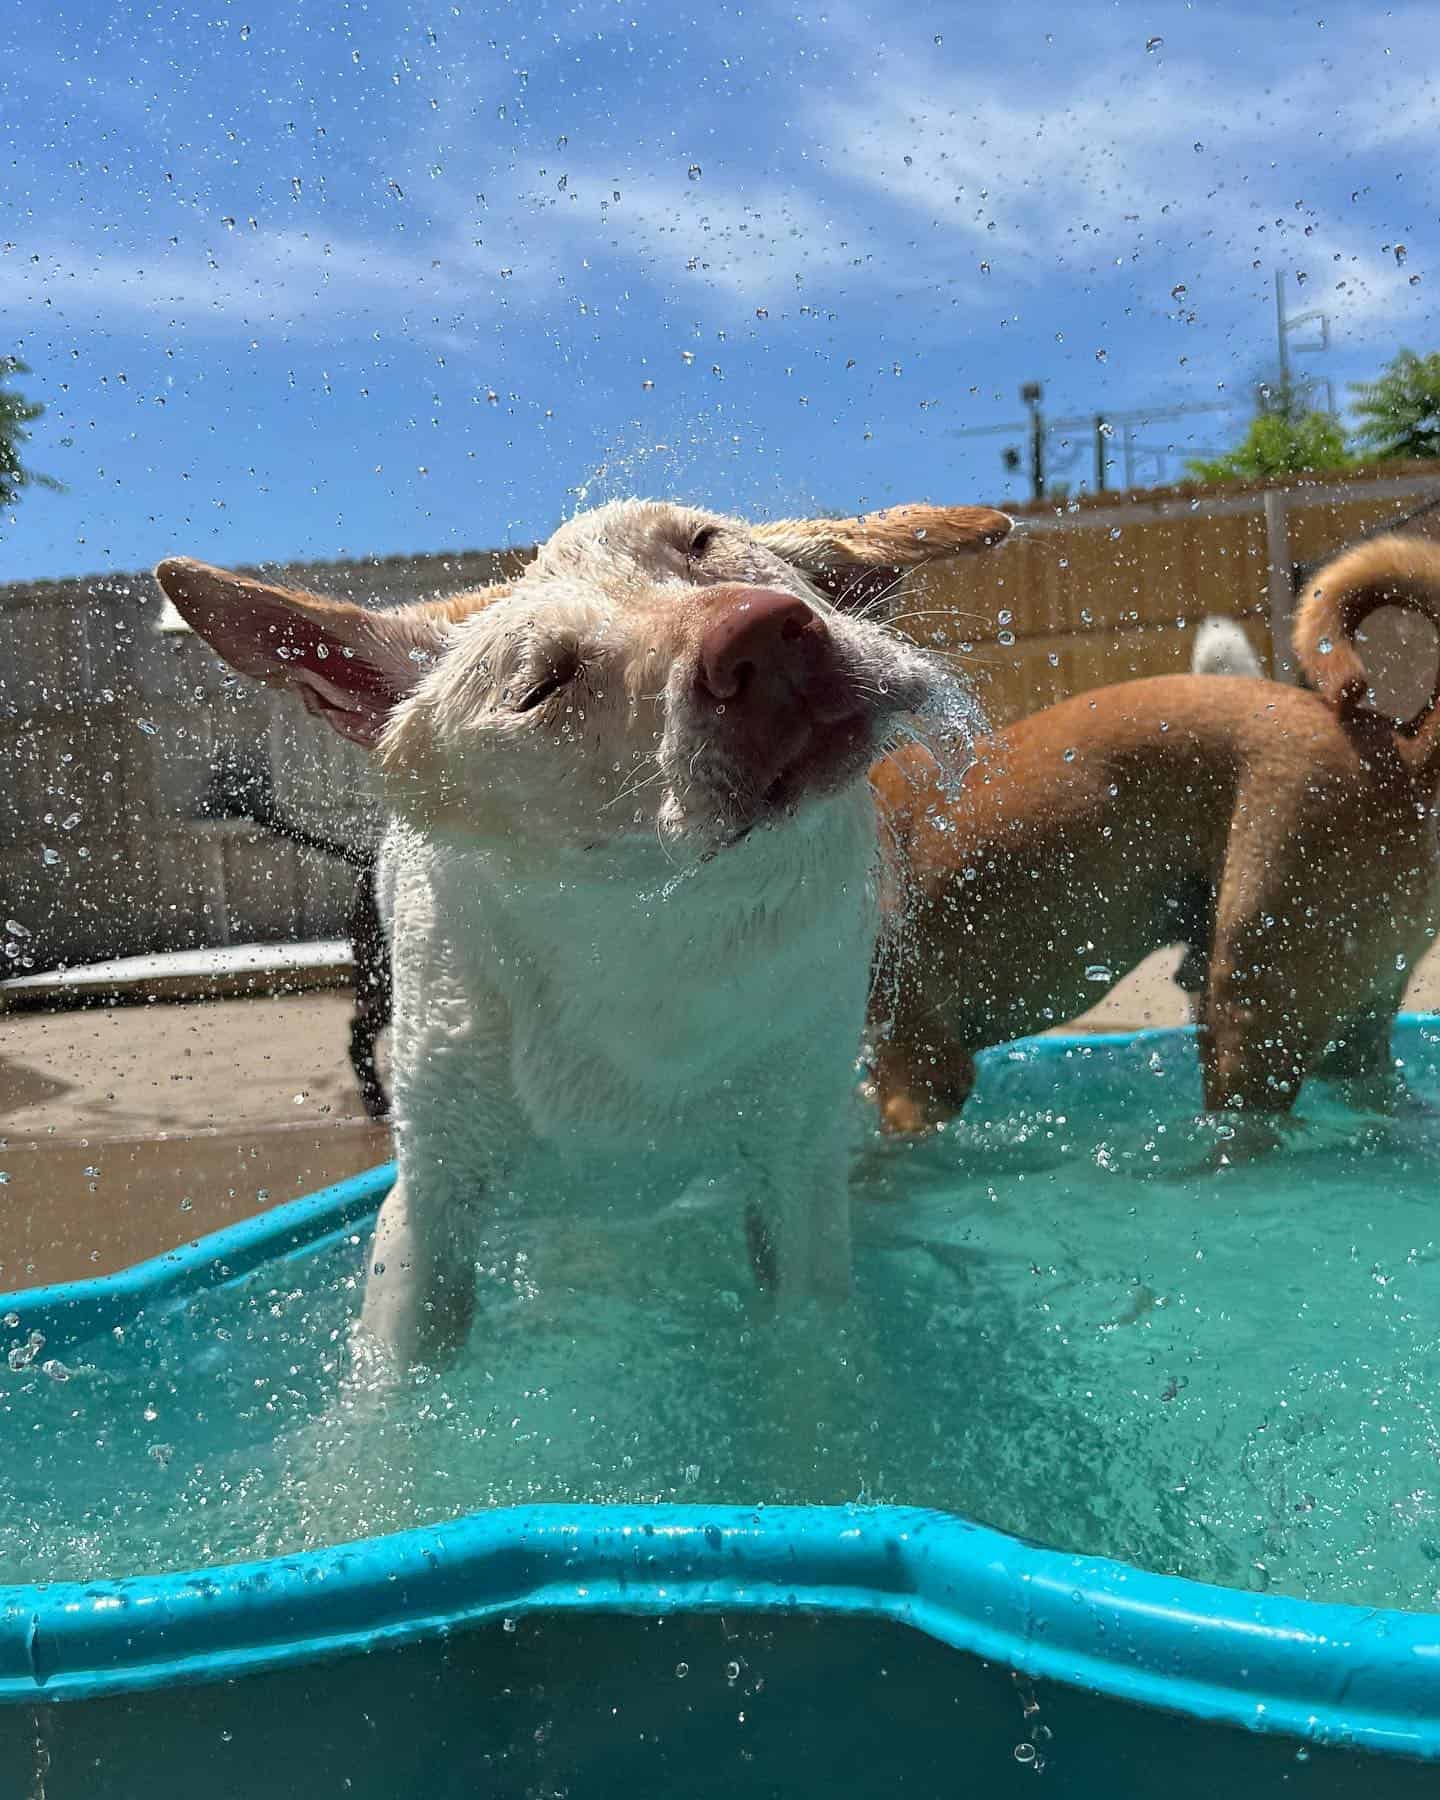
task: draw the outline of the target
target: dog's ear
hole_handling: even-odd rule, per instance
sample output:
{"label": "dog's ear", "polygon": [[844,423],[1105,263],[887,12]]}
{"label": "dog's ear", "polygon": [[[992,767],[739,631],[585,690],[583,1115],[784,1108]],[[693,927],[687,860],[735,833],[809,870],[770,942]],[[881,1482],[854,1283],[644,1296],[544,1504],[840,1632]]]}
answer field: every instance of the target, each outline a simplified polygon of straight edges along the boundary
{"label": "dog's ear", "polygon": [[847,608],[867,604],[911,568],[960,555],[976,553],[1002,542],[1015,523],[1008,515],[988,507],[908,505],[847,519],[780,520],[752,526],[753,535],[781,558],[800,570],[836,604]]}
{"label": "dog's ear", "polygon": [[277,586],[188,559],[174,558],[160,562],[155,572],[159,586],[184,619],[238,673],[297,692],[306,709],[364,748],[373,747],[394,705],[419,681],[442,647],[453,611],[425,605],[382,612]]}

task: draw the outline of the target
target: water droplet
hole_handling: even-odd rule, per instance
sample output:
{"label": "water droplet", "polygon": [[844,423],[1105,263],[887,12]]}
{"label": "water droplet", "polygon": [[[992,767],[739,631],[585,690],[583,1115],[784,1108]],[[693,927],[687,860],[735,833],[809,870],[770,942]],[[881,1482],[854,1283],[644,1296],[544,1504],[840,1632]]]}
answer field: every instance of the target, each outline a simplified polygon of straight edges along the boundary
{"label": "water droplet", "polygon": [[146,735],[155,735],[159,728],[150,720],[142,718],[136,721],[137,727],[140,731]]}
{"label": "water droplet", "polygon": [[732,1660],[725,1665],[725,1676],[728,1681],[733,1682],[738,1679],[741,1671],[740,1664],[736,1661]]}
{"label": "water droplet", "polygon": [[1327,637],[1323,637],[1318,642],[1317,649],[1319,654],[1328,656],[1333,650],[1333,642]]}
{"label": "water droplet", "polygon": [[1145,47],[1146,52],[1152,54],[1162,48],[1164,43],[1163,37],[1158,35],[1150,37],[1146,40]]}
{"label": "water droplet", "polygon": [[691,164],[688,169],[687,173],[689,181],[696,182],[702,178],[702,169],[700,165],[696,164]]}
{"label": "water droplet", "polygon": [[1171,297],[1178,301],[1183,299],[1187,293],[1187,288],[1185,283],[1177,283],[1171,290]]}
{"label": "water droplet", "polygon": [[6,919],[4,929],[16,938],[25,939],[32,935],[29,929],[15,919]]}
{"label": "water droplet", "polygon": [[154,1422],[158,1417],[158,1409],[153,1402],[147,1402],[142,1412],[142,1416],[145,1422]]}
{"label": "water droplet", "polygon": [[1111,983],[1114,979],[1113,971],[1107,965],[1096,963],[1085,966],[1085,980],[1096,983]]}
{"label": "water droplet", "polygon": [[1394,247],[1394,257],[1395,261],[1398,266],[1404,266],[1407,259],[1407,247],[1402,243],[1397,243]]}
{"label": "water droplet", "polygon": [[46,866],[57,866],[61,860],[59,852],[51,847],[42,847],[42,863]]}
{"label": "water droplet", "polygon": [[1394,965],[1397,972],[1404,972],[1408,967],[1408,958],[1402,953],[1397,953],[1395,957],[1395,961]]}
{"label": "water droplet", "polygon": [[1013,631],[1003,630],[998,633],[997,642],[1004,647],[1010,647],[1014,645],[1016,640]]}
{"label": "water droplet", "polygon": [[1099,363],[1103,364],[1108,362],[1108,351],[1103,348],[1095,350],[1095,360]]}
{"label": "water droplet", "polygon": [[653,379],[646,379],[642,381],[642,390],[648,391],[653,389],[655,385]]}
{"label": "water droplet", "polygon": [[681,1660],[675,1667],[675,1674],[678,1679],[683,1679],[687,1677],[689,1673],[689,1664]]}
{"label": "water droplet", "polygon": [[239,35],[242,41],[248,40],[251,35],[251,26],[247,23],[240,27]]}
{"label": "water droplet", "polygon": [[934,44],[937,48],[943,46],[944,39],[942,34],[936,33],[933,39]]}
{"label": "water droplet", "polygon": [[1068,763],[1074,763],[1077,753],[1075,747],[1067,747],[1063,753],[1063,760]]}

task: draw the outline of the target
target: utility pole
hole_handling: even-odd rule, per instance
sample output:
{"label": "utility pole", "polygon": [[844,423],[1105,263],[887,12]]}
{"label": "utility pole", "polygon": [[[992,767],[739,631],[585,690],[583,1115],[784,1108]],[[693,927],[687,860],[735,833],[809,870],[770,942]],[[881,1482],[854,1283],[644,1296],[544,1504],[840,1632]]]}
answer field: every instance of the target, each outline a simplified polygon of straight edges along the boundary
{"label": "utility pole", "polygon": [[1030,410],[1030,450],[1032,497],[1036,501],[1042,500],[1045,492],[1045,427],[1041,410],[1042,388],[1039,382],[1033,381],[1022,385],[1020,397]]}
{"label": "utility pole", "polygon": [[[1047,471],[1053,467],[1068,468],[1088,440],[1077,440],[1081,430],[1092,433],[1096,491],[1108,491],[1114,446],[1112,441],[1118,431],[1126,490],[1134,486],[1136,455],[1160,457],[1178,453],[1172,445],[1161,449],[1135,443],[1135,426],[1188,419],[1194,414],[1233,413],[1237,410],[1235,401],[1189,403],[1171,406],[1162,405],[1049,419],[1041,412],[1042,387],[1038,381],[1024,384],[1020,396],[1030,411],[1027,420],[953,430],[946,435],[963,438],[992,435],[1027,436],[1032,494],[1037,500],[1045,497]],[[1002,449],[1003,467],[1011,474],[1019,474],[1028,458],[1020,443],[1011,442]],[[1047,453],[1047,438],[1054,432],[1077,432],[1076,443],[1064,438],[1056,454]]]}
{"label": "utility pole", "polygon": [[[1292,387],[1291,354],[1324,352],[1329,348],[1329,317],[1321,308],[1289,316],[1286,310],[1284,271],[1277,269],[1274,276],[1276,309],[1277,353],[1281,404],[1288,417],[1296,407],[1302,393],[1308,393],[1314,386],[1324,386],[1328,410],[1334,412],[1334,386],[1328,379],[1310,378],[1297,388]],[[1299,328],[1316,323],[1319,329],[1319,337],[1308,342],[1291,344],[1291,334]]]}
{"label": "utility pole", "polygon": [[1283,270],[1277,269],[1274,276],[1276,310],[1278,364],[1282,399],[1282,403],[1288,404],[1290,397],[1290,372],[1288,335],[1289,325],[1286,316],[1284,289],[1285,278]]}

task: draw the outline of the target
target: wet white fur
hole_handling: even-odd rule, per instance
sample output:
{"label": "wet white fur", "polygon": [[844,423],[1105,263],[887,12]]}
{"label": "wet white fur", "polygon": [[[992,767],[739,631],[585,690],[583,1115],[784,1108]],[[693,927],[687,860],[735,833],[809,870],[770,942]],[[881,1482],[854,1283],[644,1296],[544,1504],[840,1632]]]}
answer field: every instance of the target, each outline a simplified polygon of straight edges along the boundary
{"label": "wet white fur", "polygon": [[[383,750],[396,811],[381,865],[394,954],[393,1090],[400,1180],[381,1210],[361,1326],[401,1361],[433,1359],[463,1336],[473,1306],[475,1233],[499,1196],[514,1193],[541,1152],[569,1161],[578,1206],[595,1164],[650,1180],[660,1146],[672,1194],[698,1176],[734,1194],[737,1242],[747,1205],[762,1216],[777,1261],[781,1297],[844,1293],[849,1280],[848,1119],[877,921],[873,884],[877,823],[863,764],[844,784],[737,840],[726,758],[691,705],[696,634],[686,603],[714,579],[790,588],[818,608],[868,684],[894,688],[875,726],[877,747],[900,707],[925,701],[936,677],[926,659],[879,628],[835,615],[799,575],[728,522],[710,575],[687,568],[676,546],[705,514],[628,502],[575,520],[550,543],[510,596],[461,624],[392,721]],[[555,636],[584,639],[593,667],[582,707],[515,719],[501,703],[544,666]]]}

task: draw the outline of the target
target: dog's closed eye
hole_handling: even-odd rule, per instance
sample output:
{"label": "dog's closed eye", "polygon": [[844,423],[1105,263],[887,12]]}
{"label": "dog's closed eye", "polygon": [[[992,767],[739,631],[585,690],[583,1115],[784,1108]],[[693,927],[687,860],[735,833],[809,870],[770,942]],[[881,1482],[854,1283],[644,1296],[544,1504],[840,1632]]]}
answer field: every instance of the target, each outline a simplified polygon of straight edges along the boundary
{"label": "dog's closed eye", "polygon": [[527,713],[542,705],[570,684],[580,671],[579,655],[571,651],[558,654],[552,660],[550,668],[524,692],[512,709],[518,713]]}

